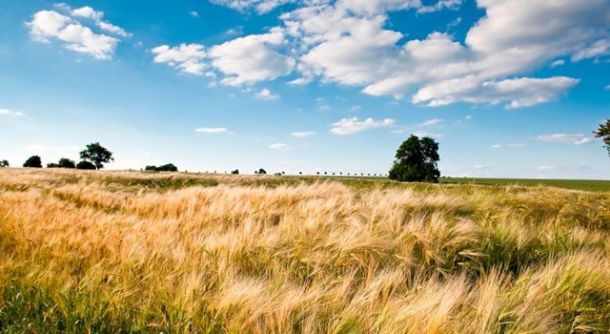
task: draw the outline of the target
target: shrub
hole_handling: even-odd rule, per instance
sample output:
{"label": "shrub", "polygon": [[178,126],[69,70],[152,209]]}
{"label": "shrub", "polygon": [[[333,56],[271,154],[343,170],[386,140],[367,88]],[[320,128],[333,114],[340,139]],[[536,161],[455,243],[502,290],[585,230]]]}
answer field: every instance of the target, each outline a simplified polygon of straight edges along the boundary
{"label": "shrub", "polygon": [[235,171],[234,169],[231,173],[231,174],[238,175],[239,174],[239,170],[237,168]]}
{"label": "shrub", "polygon": [[41,159],[39,156],[35,155],[27,159],[23,165],[23,167],[28,168],[42,168],[42,164]]}
{"label": "shrub", "polygon": [[74,161],[67,158],[61,158],[58,163],[59,168],[63,168],[74,169],[76,166]]}
{"label": "shrub", "polygon": [[95,170],[96,168],[96,166],[92,163],[88,161],[82,160],[84,161],[80,161],[76,166],[77,169],[84,170]]}
{"label": "shrub", "polygon": [[47,168],[61,168],[59,164],[57,163],[47,163]]}
{"label": "shrub", "polygon": [[8,161],[6,160],[1,160],[0,163],[0,167],[10,167],[10,165]]}

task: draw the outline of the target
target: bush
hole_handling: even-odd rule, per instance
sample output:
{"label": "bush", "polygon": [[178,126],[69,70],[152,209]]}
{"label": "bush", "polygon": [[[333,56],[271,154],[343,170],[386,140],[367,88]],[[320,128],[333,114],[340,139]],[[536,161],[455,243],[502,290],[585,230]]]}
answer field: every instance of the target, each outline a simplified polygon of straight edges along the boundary
{"label": "bush", "polygon": [[0,163],[0,167],[10,167],[10,165],[8,161],[6,160],[1,160]]}
{"label": "bush", "polygon": [[96,166],[92,163],[88,161],[82,160],[84,161],[80,161],[76,166],[77,169],[84,170],[95,170],[96,168]]}
{"label": "bush", "polygon": [[74,169],[76,166],[74,161],[67,158],[61,158],[59,161],[58,166],[59,164],[59,168],[63,168]]}
{"label": "bush", "polygon": [[35,155],[27,159],[23,165],[23,167],[28,168],[42,168],[42,164],[41,159],[39,156]]}
{"label": "bush", "polygon": [[59,164],[55,163],[47,163],[47,168],[61,168]]}
{"label": "bush", "polygon": [[147,171],[156,171],[158,172],[163,171],[172,172],[176,172],[179,170],[178,169],[174,164],[170,163],[158,167],[153,165],[146,166],[145,169]]}
{"label": "bush", "polygon": [[231,173],[231,174],[238,175],[239,174],[239,170],[237,168],[235,171],[234,169]]}
{"label": "bush", "polygon": [[259,171],[254,173],[261,175],[266,175],[267,173],[265,169],[261,168],[258,170]]}

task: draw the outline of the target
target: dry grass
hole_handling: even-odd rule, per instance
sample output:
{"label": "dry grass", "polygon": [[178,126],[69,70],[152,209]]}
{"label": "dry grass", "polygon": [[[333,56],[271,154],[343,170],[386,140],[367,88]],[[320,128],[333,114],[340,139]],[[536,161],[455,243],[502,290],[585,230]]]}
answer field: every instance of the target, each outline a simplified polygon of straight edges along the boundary
{"label": "dry grass", "polygon": [[265,177],[191,176],[1,169],[0,180],[0,332],[12,333],[33,332],[105,333],[130,332],[215,333],[606,333],[610,330],[610,194],[580,192],[547,188],[404,185],[379,182],[351,183]]}

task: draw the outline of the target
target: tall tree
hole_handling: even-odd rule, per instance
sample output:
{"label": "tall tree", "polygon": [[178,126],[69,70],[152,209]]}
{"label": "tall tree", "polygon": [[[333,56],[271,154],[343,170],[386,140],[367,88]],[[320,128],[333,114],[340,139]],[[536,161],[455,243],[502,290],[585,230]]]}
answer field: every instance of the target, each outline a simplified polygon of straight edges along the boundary
{"label": "tall tree", "polygon": [[24,162],[23,167],[30,168],[42,168],[42,163],[41,158],[37,155],[35,155],[30,157]]}
{"label": "tall tree", "polygon": [[109,150],[102,146],[98,143],[93,143],[86,146],[86,149],[80,152],[80,156],[84,161],[88,161],[94,164],[96,169],[100,169],[104,167],[103,163],[107,163],[114,160],[113,155]]}
{"label": "tall tree", "polygon": [[595,136],[602,139],[605,144],[605,147],[608,151],[609,156],[610,154],[610,119],[604,123],[600,124],[598,130],[594,132]]}
{"label": "tall tree", "polygon": [[389,174],[389,178],[394,180],[411,182],[415,181],[438,182],[440,176],[440,172],[436,166],[440,158],[438,153],[439,145],[434,139],[427,137],[420,138],[414,135],[412,135],[401,144],[396,153],[394,162]]}

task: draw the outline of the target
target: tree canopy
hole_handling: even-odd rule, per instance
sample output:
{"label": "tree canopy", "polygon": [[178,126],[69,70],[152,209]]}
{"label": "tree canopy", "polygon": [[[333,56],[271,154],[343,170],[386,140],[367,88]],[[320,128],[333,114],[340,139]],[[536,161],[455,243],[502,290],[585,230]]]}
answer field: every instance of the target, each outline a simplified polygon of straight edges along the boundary
{"label": "tree canopy", "polygon": [[9,160],[1,160],[0,163],[0,167],[10,167],[10,165],[8,161]]}
{"label": "tree canopy", "polygon": [[440,172],[436,166],[440,158],[438,153],[439,145],[434,139],[427,137],[420,138],[412,134],[409,138],[402,143],[396,152],[394,163],[389,173],[389,178],[394,180],[412,182],[418,181],[431,182],[438,182],[440,176]]}
{"label": "tree canopy", "polygon": [[84,170],[95,170],[96,168],[96,166],[92,163],[88,161],[82,160],[84,161],[80,161],[76,166],[77,169]]}
{"label": "tree canopy", "polygon": [[58,163],[59,167],[62,168],[74,169],[76,166],[74,161],[67,158],[61,158]]}
{"label": "tree canopy", "polygon": [[82,160],[90,162],[94,165],[96,169],[101,169],[105,166],[102,164],[114,161],[113,154],[109,150],[102,146],[98,143],[93,143],[86,146],[86,149],[80,152],[80,156]]}
{"label": "tree canopy", "polygon": [[30,168],[42,168],[42,163],[41,158],[37,155],[35,155],[30,157],[24,162],[23,167]]}
{"label": "tree canopy", "polygon": [[598,130],[594,132],[595,136],[602,139],[604,143],[609,155],[610,155],[610,119],[604,123],[600,124]]}
{"label": "tree canopy", "polygon": [[148,171],[156,171],[158,172],[163,171],[172,172],[176,172],[179,170],[178,169],[174,164],[170,163],[160,166],[158,166],[150,165],[145,167],[145,170]]}

